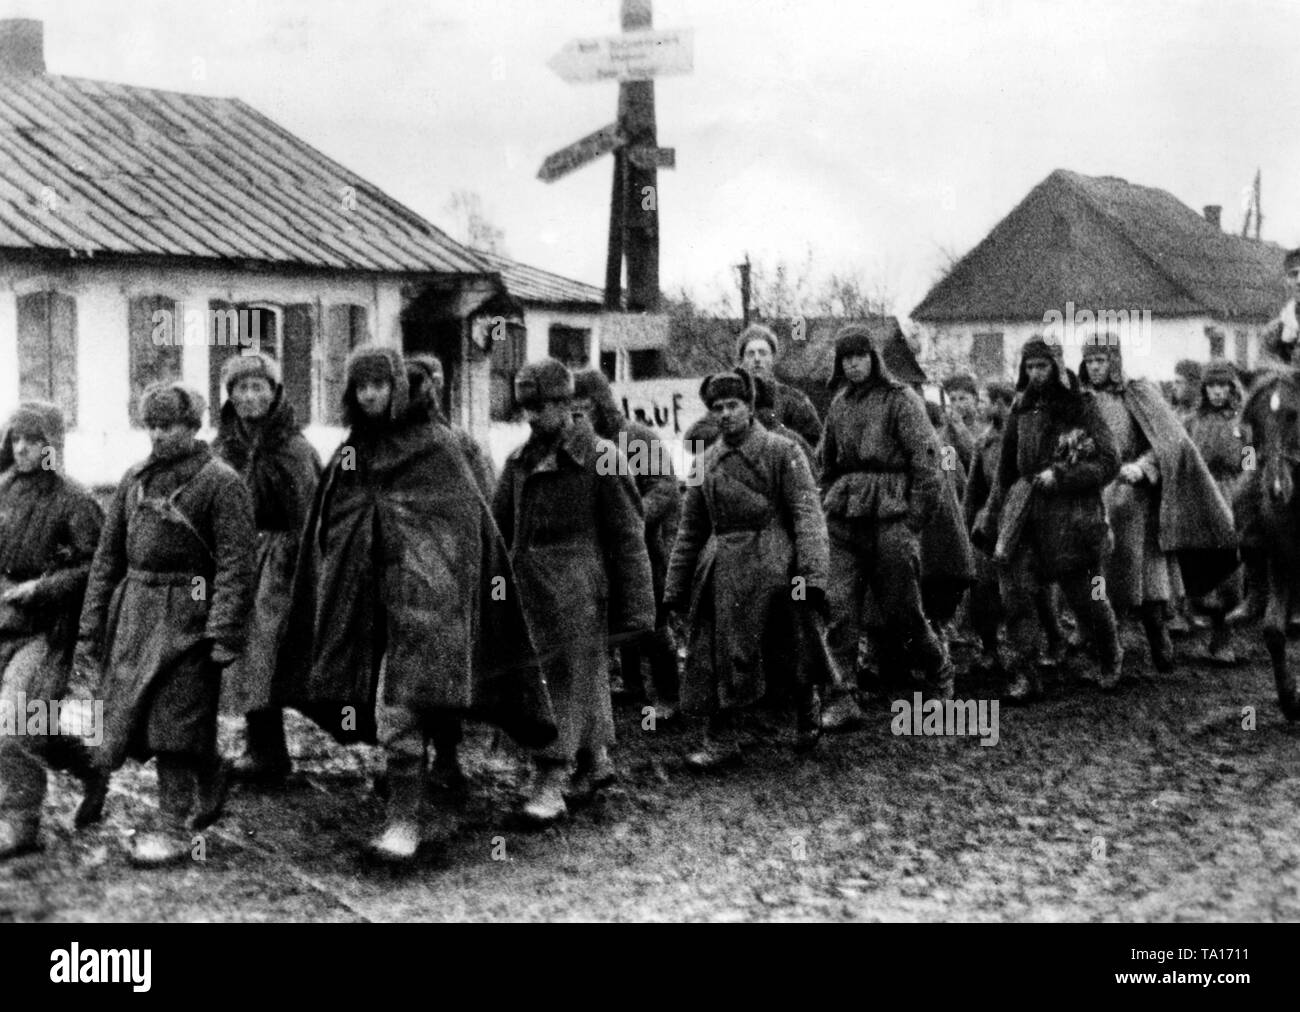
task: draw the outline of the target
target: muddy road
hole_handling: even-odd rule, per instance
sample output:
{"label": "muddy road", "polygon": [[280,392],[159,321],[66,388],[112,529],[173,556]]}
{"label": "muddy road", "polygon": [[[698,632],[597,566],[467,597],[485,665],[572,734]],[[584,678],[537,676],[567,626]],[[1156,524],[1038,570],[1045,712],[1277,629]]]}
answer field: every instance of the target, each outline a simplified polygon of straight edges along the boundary
{"label": "muddy road", "polygon": [[[1025,710],[1000,709],[998,744],[982,747],[976,737],[897,737],[887,702],[869,710],[865,728],[826,739],[811,757],[791,754],[792,728],[757,716],[743,766],[703,777],[684,768],[690,734],[641,730],[638,709],[619,708],[619,784],[554,828],[530,832],[511,816],[526,782],[527,762],[480,730],[471,731],[464,755],[471,788],[462,801],[438,794],[430,841],[413,870],[397,873],[367,864],[361,847],[383,816],[370,784],[382,761],[374,749],[344,749],[291,713],[290,744],[298,770],[282,792],[233,789],[224,819],[204,835],[195,861],[174,870],[141,872],[126,864],[123,842],[154,790],[154,768],[129,766],[115,776],[104,823],[78,835],[70,832],[75,782],[56,774],[46,806],[45,850],[0,866],[0,921],[498,920],[1291,920],[1300,918],[1300,729],[1282,720],[1258,635],[1247,634],[1248,664],[1223,671],[1194,658],[1204,641],[1180,640],[1181,666],[1170,676],[1138,671],[1117,694],[1104,696],[1068,669],[1047,680],[1048,699]],[[958,696],[992,697],[997,689],[966,677],[958,680]],[[235,749],[238,727],[224,723],[224,746]]]}

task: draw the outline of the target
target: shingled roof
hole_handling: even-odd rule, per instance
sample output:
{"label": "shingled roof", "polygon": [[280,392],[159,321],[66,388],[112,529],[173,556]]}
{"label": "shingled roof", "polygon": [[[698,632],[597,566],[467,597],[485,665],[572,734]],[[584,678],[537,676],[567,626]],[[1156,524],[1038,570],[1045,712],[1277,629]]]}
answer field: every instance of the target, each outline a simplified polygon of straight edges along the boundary
{"label": "shingled roof", "polygon": [[0,249],[220,259],[380,272],[441,272],[483,274],[490,271],[483,259],[410,210],[237,99],[215,98],[43,74],[6,78],[0,92]]}
{"label": "shingled roof", "polygon": [[1144,309],[1163,316],[1209,315],[1224,320],[1264,321],[1285,301],[1281,247],[1227,234],[1165,191],[1132,184],[1114,177],[1091,177],[1059,169],[1050,174],[929,292],[910,315],[918,322],[1041,320],[1048,309],[1062,309],[1069,300],[1079,309]]}
{"label": "shingled roof", "polygon": [[508,290],[515,298],[524,303],[563,306],[597,311],[604,307],[603,289],[519,262],[498,254],[475,250],[492,270],[500,274]]}

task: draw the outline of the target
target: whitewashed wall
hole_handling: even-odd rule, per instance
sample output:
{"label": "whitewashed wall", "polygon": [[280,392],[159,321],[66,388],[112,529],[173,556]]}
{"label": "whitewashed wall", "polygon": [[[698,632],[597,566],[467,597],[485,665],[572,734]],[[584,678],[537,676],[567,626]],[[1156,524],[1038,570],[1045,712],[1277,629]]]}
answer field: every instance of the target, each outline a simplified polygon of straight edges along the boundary
{"label": "whitewashed wall", "polygon": [[[1172,379],[1176,362],[1189,358],[1205,362],[1210,358],[1210,344],[1205,332],[1207,327],[1217,326],[1225,336],[1225,358],[1237,362],[1236,334],[1240,329],[1247,333],[1247,367],[1254,367],[1258,361],[1259,338],[1265,324],[1227,322],[1201,316],[1184,318],[1152,318],[1148,338],[1123,348],[1126,374],[1156,381]],[[920,324],[921,358],[929,371],[941,375],[951,361],[963,368],[971,368],[971,351],[974,334],[1002,331],[1006,371],[1005,378],[1014,379],[1022,346],[1031,336],[1045,333],[1042,322],[1006,321],[942,325]],[[1069,368],[1077,368],[1082,356],[1080,346],[1066,346],[1065,359]]]}
{"label": "whitewashed wall", "polygon": [[[218,269],[133,267],[77,262],[48,267],[0,261],[0,418],[8,415],[19,401],[16,300],[23,295],[48,289],[75,297],[77,304],[78,425],[69,434],[66,451],[67,471],[89,485],[114,483],[128,466],[148,454],[148,434],[129,425],[128,302],[134,296],[166,296],[193,308],[207,309],[208,301],[343,304],[366,306],[370,335],[379,342],[401,347],[401,285],[410,280],[402,277],[308,276]],[[208,384],[208,349],[206,345],[185,345],[181,368],[185,379],[206,393]],[[333,452],[343,435],[339,428],[312,424],[305,429],[308,438],[324,457]],[[210,438],[213,433],[205,428],[200,437]]]}

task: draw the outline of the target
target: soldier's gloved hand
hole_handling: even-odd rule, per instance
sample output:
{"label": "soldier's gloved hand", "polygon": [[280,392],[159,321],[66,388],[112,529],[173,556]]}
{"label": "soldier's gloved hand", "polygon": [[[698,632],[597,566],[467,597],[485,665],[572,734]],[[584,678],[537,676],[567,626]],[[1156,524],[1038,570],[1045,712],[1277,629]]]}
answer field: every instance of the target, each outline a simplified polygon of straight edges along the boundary
{"label": "soldier's gloved hand", "polygon": [[1056,477],[1055,473],[1051,468],[1047,468],[1038,474],[1035,479],[1034,484],[1038,487],[1046,491],[1050,491],[1055,487],[1056,481]]}
{"label": "soldier's gloved hand", "polygon": [[1136,484],[1144,479],[1145,473],[1141,465],[1131,462],[1121,465],[1120,470],[1120,475],[1123,479],[1131,484]]}
{"label": "soldier's gloved hand", "polygon": [[216,665],[223,668],[231,664],[238,659],[238,654],[220,643],[214,642],[211,647],[210,654],[211,661]]}
{"label": "soldier's gloved hand", "polygon": [[17,606],[22,606],[30,603],[39,585],[39,579],[33,579],[15,585],[9,588],[0,598],[5,603]]}

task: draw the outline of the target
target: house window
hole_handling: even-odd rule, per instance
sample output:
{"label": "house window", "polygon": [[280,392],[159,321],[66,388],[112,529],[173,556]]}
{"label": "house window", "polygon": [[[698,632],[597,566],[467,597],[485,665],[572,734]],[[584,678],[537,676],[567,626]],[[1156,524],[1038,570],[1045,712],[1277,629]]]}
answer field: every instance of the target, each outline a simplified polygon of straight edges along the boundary
{"label": "house window", "polygon": [[1212,359],[1221,359],[1225,357],[1225,349],[1226,341],[1224,332],[1220,329],[1216,327],[1206,327],[1205,332],[1209,346],[1209,357]]}
{"label": "house window", "polygon": [[1242,329],[1237,329],[1234,334],[1235,342],[1235,363],[1240,369],[1248,369],[1249,349],[1249,331]]}
{"label": "house window", "polygon": [[77,398],[76,368],[77,364],[76,303],[73,297],[55,292],[37,292],[17,298],[18,361],[20,398],[52,402],[62,410],[67,428],[74,428],[76,424]]}
{"label": "house window", "polygon": [[600,370],[611,383],[616,381],[617,369],[617,352],[611,351],[602,351],[600,354]]}
{"label": "house window", "polygon": [[664,374],[662,353],[660,349],[631,350],[628,355],[630,376],[630,380],[640,380],[656,378]]}
{"label": "house window", "polygon": [[209,303],[211,330],[209,341],[209,418],[214,427],[219,423],[221,406],[226,394],[221,385],[222,368],[227,360],[250,348],[265,352],[273,357],[279,359],[281,325],[280,308],[261,303],[233,304],[214,300]]}
{"label": "house window", "polygon": [[513,384],[515,375],[525,362],[527,330],[523,325],[512,321],[505,321],[505,333],[499,338],[493,336],[491,349],[490,386],[490,419],[496,421],[509,420],[515,414],[515,408]]}
{"label": "house window", "polygon": [[324,339],[319,345],[319,354],[315,362],[317,381],[314,385],[316,404],[312,417],[325,425],[340,425],[343,420],[342,398],[346,388],[346,361],[351,351],[368,340],[368,315],[366,307],[358,305],[329,305],[324,309]]}
{"label": "house window", "polygon": [[161,296],[141,296],[128,300],[129,376],[130,382],[128,416],[132,427],[142,427],[139,411],[140,399],[145,388],[154,382],[169,382],[182,379],[182,351],[185,334],[184,310],[172,299]]}
{"label": "house window", "polygon": [[572,370],[588,369],[590,361],[591,330],[576,328],[555,324],[550,327],[548,335],[548,355],[562,362]]}
{"label": "house window", "polygon": [[973,333],[972,341],[971,364],[978,378],[982,379],[1002,377],[1005,373],[1004,334],[1000,332]]}

